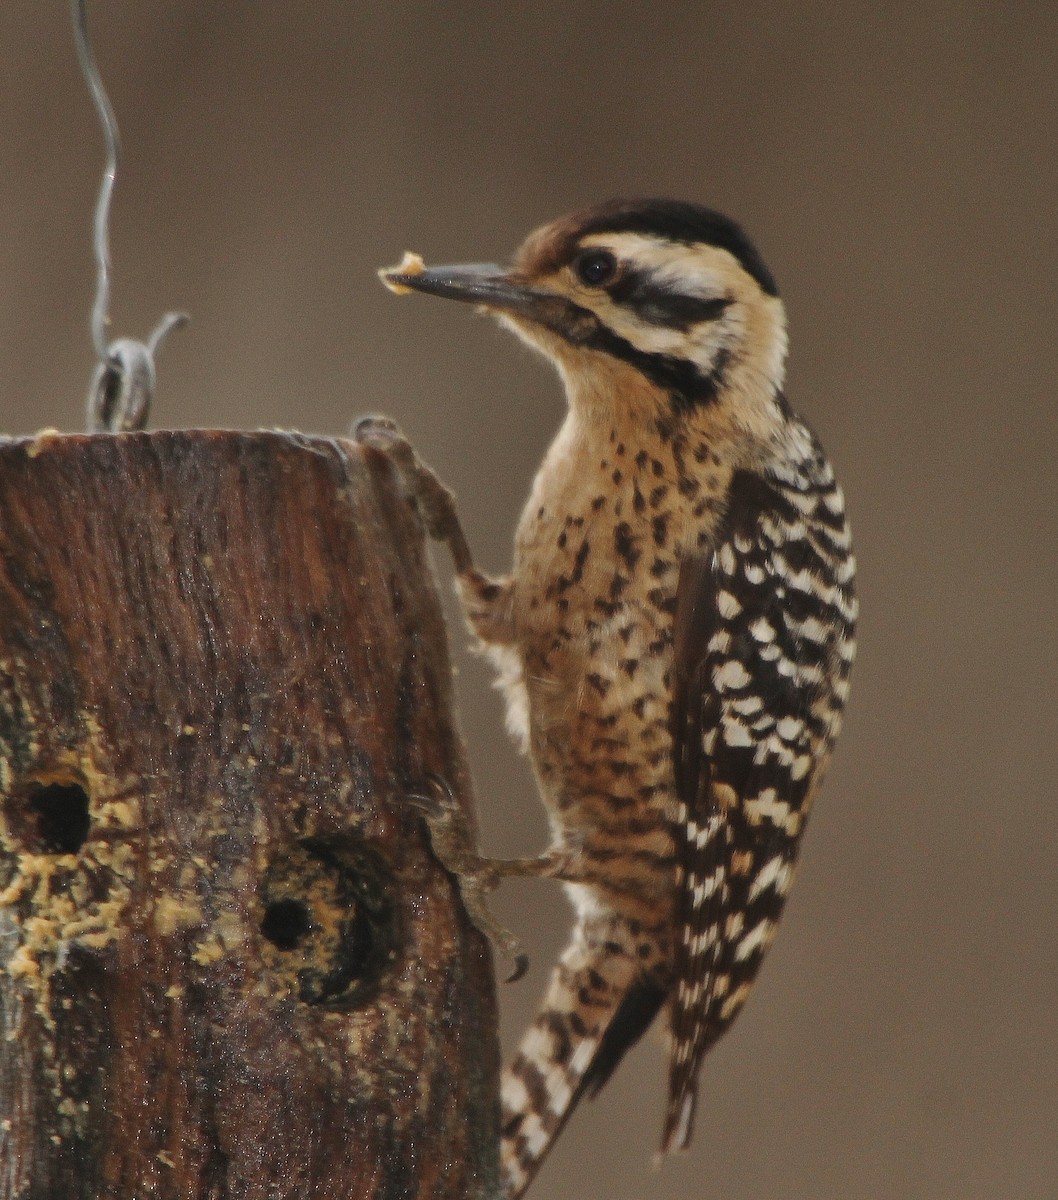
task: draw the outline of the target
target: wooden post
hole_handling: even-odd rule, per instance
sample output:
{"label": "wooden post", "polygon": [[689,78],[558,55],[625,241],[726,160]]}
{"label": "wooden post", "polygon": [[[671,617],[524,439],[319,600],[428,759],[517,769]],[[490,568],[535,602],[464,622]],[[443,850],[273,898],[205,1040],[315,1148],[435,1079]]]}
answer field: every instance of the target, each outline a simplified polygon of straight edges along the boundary
{"label": "wooden post", "polygon": [[431,852],[421,819],[408,801],[435,774],[467,798],[468,772],[450,711],[450,677],[443,626],[414,511],[385,459],[342,441],[274,433],[178,432],[0,441],[0,1199],[82,1200],[343,1200],[492,1197],[497,1193],[498,1055],[490,952]]}

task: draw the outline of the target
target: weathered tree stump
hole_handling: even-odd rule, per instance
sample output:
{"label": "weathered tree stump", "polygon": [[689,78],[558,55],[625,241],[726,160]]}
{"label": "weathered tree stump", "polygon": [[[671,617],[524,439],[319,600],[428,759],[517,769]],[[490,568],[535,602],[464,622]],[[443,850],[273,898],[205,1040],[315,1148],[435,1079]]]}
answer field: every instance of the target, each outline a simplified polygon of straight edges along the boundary
{"label": "weathered tree stump", "polygon": [[415,514],[386,461],[347,442],[270,433],[183,432],[0,441],[0,1197],[39,1200],[197,1198],[349,1200],[494,1196],[497,1178],[498,1069],[491,956],[433,855],[420,817],[407,800],[438,775],[467,797],[468,773],[450,710],[450,679],[443,625]]}

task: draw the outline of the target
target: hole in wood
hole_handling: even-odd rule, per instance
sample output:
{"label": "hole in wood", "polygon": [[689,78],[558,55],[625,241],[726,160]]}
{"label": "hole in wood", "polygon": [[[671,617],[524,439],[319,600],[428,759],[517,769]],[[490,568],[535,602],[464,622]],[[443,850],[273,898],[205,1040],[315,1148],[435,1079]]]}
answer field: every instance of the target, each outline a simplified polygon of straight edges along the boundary
{"label": "hole in wood", "polygon": [[303,902],[293,899],[276,900],[266,907],[264,917],[261,923],[261,932],[265,938],[279,949],[285,951],[293,950],[310,930],[311,924],[308,910]]}
{"label": "hole in wood", "polygon": [[351,835],[338,838],[310,838],[296,844],[274,859],[265,876],[261,894],[261,952],[266,965],[305,1003],[351,1008],[369,1002],[395,954],[398,942],[392,876],[379,854]]}
{"label": "hole in wood", "polygon": [[35,853],[50,854],[77,854],[87,838],[90,827],[89,796],[81,786],[71,783],[34,784],[28,791],[25,804],[27,819],[25,832],[27,844]]}

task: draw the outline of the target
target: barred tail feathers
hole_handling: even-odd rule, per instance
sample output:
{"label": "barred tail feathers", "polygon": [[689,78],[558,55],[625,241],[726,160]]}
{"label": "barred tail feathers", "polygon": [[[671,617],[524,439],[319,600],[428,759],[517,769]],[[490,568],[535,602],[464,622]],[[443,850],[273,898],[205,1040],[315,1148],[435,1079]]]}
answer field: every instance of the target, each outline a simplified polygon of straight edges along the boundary
{"label": "barred tail feathers", "polygon": [[552,976],[537,1016],[526,1031],[514,1059],[503,1075],[501,1164],[507,1200],[514,1200],[525,1191],[581,1097],[598,1093],[625,1052],[645,1033],[668,995],[654,963],[645,963],[636,954],[634,936],[619,917],[581,919]]}

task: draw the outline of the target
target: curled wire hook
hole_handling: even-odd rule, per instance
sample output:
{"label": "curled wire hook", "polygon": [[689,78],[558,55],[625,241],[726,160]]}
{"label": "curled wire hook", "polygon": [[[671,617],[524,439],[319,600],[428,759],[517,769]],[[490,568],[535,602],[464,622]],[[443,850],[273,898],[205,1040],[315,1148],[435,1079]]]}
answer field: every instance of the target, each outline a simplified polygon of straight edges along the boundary
{"label": "curled wire hook", "polygon": [[147,421],[156,383],[154,355],[171,331],[186,324],[190,319],[186,313],[170,312],[164,315],[145,343],[124,337],[107,344],[106,332],[109,321],[111,263],[109,243],[109,213],[121,152],[118,124],[93,56],[87,25],[87,0],[71,0],[71,15],[79,63],[102,127],[107,154],[94,217],[94,249],[97,265],[97,289],[91,317],[91,331],[98,362],[87,397],[87,424],[90,432],[142,430]]}

